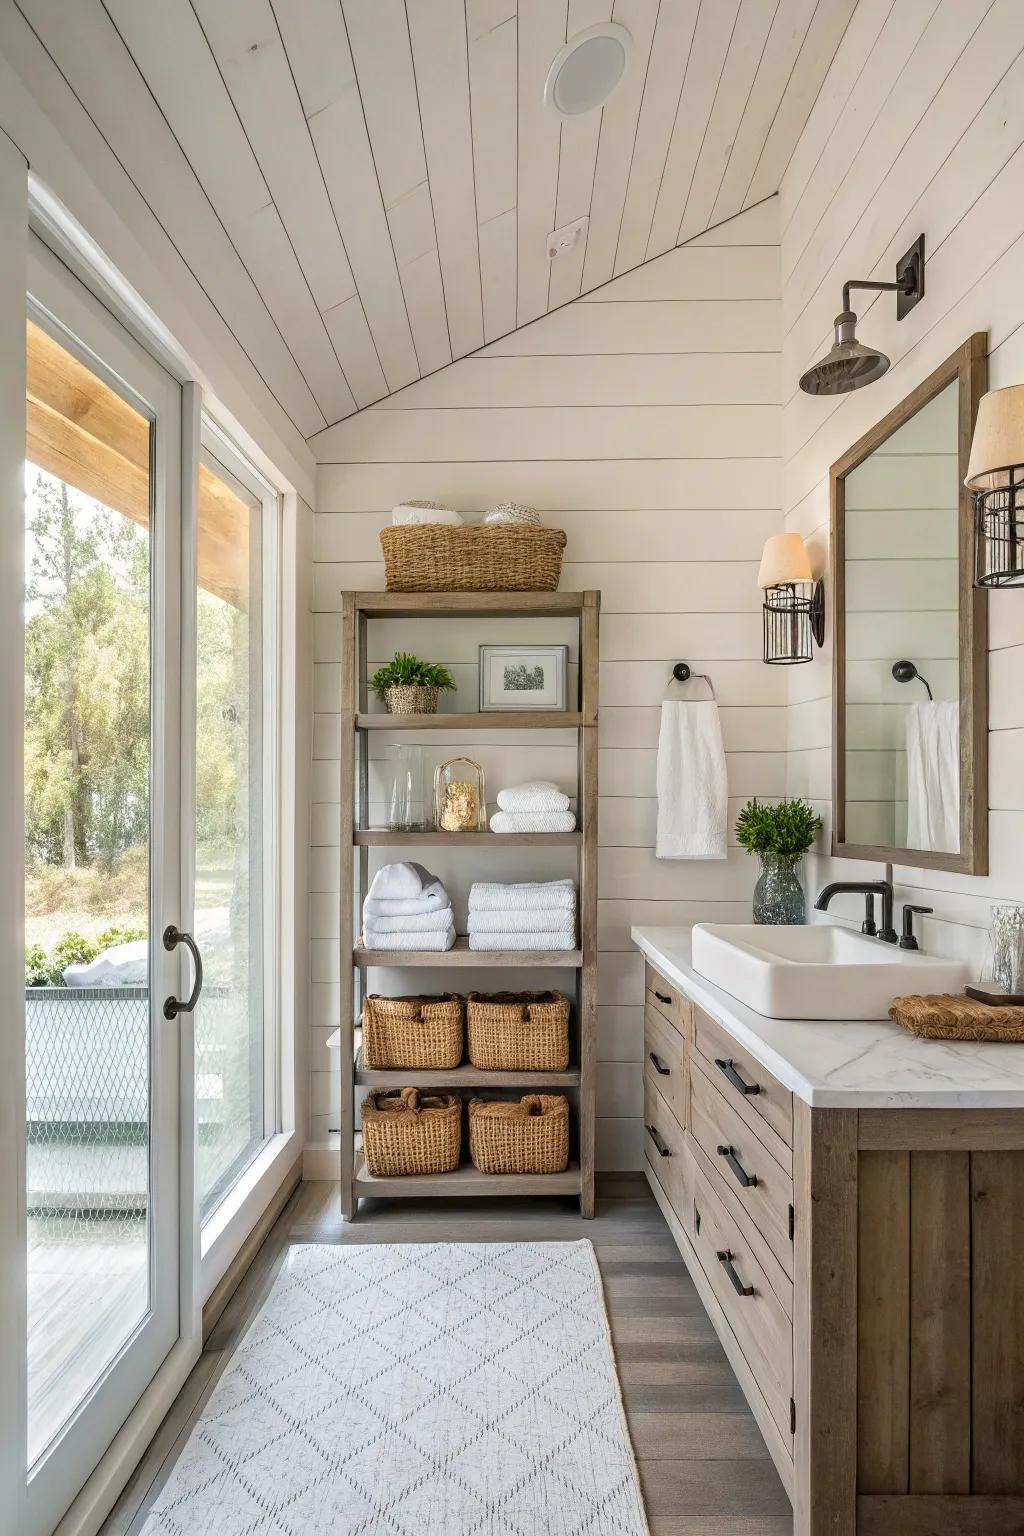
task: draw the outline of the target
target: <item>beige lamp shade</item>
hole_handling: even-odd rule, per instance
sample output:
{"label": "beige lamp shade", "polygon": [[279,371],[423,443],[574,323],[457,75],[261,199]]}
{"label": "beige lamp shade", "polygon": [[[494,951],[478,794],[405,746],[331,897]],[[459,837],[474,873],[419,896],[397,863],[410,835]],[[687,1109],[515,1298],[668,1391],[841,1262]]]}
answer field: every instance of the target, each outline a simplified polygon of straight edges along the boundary
{"label": "beige lamp shade", "polygon": [[810,583],[814,580],[804,542],[801,536],[796,532],[776,534],[765,542],[758,574],[758,584],[761,589],[787,584]]}
{"label": "beige lamp shade", "polygon": [[1009,470],[1024,463],[1024,384],[986,392],[981,399],[972,442],[968,471],[965,480],[966,488],[976,491],[996,490],[1009,484]]}

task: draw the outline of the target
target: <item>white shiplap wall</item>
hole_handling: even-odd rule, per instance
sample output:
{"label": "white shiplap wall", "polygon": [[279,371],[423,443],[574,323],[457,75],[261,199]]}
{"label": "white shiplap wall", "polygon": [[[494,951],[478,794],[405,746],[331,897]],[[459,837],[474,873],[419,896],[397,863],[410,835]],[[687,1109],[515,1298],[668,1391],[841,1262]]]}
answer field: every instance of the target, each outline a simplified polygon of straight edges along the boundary
{"label": "white shiplap wall", "polygon": [[[785,176],[780,198],[784,328],[784,501],[787,525],[808,537],[818,569],[827,572],[829,464],[977,329],[989,332],[990,388],[1024,381],[1024,7],[1012,0],[861,0]],[[926,948],[983,962],[990,903],[1024,895],[1024,596],[994,593],[990,605],[990,875],[981,879],[897,867],[898,896],[936,908],[920,925]],[[927,241],[926,298],[901,324],[891,297],[860,295],[861,335],[891,356],[893,367],[877,384],[851,395],[819,400],[799,394],[796,381],[809,362],[826,350],[843,280],[856,276],[892,279],[896,259],[923,229]],[[831,653],[828,644],[811,665],[790,670],[789,790],[814,797],[825,817],[829,812]],[[878,868],[819,857],[809,862],[812,885]],[[839,915],[858,916],[858,898],[834,905]]]}
{"label": "white shiplap wall", "polygon": [[[639,1167],[641,1153],[642,965],[629,940],[630,924],[745,918],[755,870],[738,848],[722,863],[659,863],[653,858],[655,752],[660,701],[677,657],[712,676],[722,713],[734,814],[740,796],[782,794],[786,767],[785,678],[763,665],[756,571],[763,540],[779,526],[780,316],[776,205],[774,198],[315,438],[319,469],[315,558],[315,711],[311,870],[312,994],[312,1140],[319,1143],[336,1120],[337,1090],[324,1043],[337,1017],[339,952],[337,920],[339,592],[382,586],[378,535],[396,501],[409,497],[449,498],[467,512],[509,497],[533,503],[569,533],[562,587],[602,589],[600,870],[599,1166]],[[504,756],[497,775],[488,757],[490,791],[526,772],[563,778],[573,751],[536,741]],[[431,637],[431,657],[471,669],[476,649],[443,625]],[[383,659],[400,637],[382,624],[371,660]],[[523,850],[508,851],[502,867],[524,879]]]}

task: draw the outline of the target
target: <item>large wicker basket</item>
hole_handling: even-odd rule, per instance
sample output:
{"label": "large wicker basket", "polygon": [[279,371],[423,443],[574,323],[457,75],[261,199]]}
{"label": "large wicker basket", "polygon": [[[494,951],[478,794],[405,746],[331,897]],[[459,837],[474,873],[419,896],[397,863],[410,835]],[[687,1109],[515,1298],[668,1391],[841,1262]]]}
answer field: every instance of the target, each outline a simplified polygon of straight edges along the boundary
{"label": "large wicker basket", "polygon": [[569,1148],[569,1108],[567,1099],[561,1095],[526,1095],[518,1102],[472,1099],[468,1108],[471,1159],[479,1171],[488,1174],[548,1174],[561,1172],[567,1167]]}
{"label": "large wicker basket", "polygon": [[558,586],[566,535],[562,530],[516,524],[455,526],[430,524],[383,527],[379,533],[385,561],[385,584],[388,591],[554,591]]}
{"label": "large wicker basket", "polygon": [[462,1062],[464,1037],[464,1001],[458,995],[394,997],[384,997],[371,994],[364,999],[362,1022],[362,1057],[364,1066],[375,1070],[453,1068]]}
{"label": "large wicker basket", "polygon": [[364,1162],[369,1173],[380,1178],[451,1172],[458,1166],[461,1146],[461,1099],[453,1096],[420,1094],[418,1089],[411,1087],[397,1091],[372,1093],[362,1102],[361,1111]]}
{"label": "large wicker basket", "polygon": [[569,999],[557,991],[481,994],[470,993],[467,999],[467,1035],[469,1061],[477,1068],[505,1071],[565,1071],[569,1061]]}

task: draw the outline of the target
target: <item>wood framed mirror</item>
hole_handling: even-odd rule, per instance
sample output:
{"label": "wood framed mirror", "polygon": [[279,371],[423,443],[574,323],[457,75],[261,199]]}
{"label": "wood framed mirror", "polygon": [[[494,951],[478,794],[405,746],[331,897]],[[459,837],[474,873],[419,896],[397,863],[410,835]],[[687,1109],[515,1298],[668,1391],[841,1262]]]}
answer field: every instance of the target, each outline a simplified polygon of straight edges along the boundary
{"label": "wood framed mirror", "polygon": [[978,403],[987,386],[987,334],[973,336],[830,467],[833,646],[833,856],[982,875],[988,869],[988,657],[987,592],[974,586],[974,520],[972,499],[964,484]]}

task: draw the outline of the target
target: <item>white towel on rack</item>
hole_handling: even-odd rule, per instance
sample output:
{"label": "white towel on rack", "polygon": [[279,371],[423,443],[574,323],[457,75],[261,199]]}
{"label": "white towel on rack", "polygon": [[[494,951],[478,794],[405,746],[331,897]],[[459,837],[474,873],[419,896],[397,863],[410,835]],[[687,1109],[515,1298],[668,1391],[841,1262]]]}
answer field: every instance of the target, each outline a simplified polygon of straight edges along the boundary
{"label": "white towel on rack", "polygon": [[437,880],[427,887],[419,897],[374,899],[368,896],[364,901],[363,908],[364,917],[387,918],[441,911],[450,905],[449,898],[445,888],[441,881]]}
{"label": "white towel on rack", "polygon": [[421,865],[414,862],[396,862],[383,865],[374,876],[367,895],[372,900],[421,898],[428,888],[440,882]]}
{"label": "white towel on rack", "polygon": [[475,882],[471,888],[469,898],[469,911],[499,911],[512,912],[528,908],[553,908],[574,910],[576,903],[575,887],[571,878],[549,882],[508,884],[488,882]]}
{"label": "white towel on rack", "polygon": [[554,930],[538,932],[525,932],[514,930],[491,932],[470,931],[468,942],[470,950],[485,951],[508,950],[574,950],[576,946],[575,927],[562,927]]}
{"label": "white towel on rack", "polygon": [[448,906],[432,912],[417,914],[393,915],[381,917],[366,913],[364,908],[364,932],[382,935],[400,932],[422,933],[443,931],[454,922],[452,907]]}
{"label": "white towel on rack", "polygon": [[575,930],[575,912],[567,909],[550,907],[525,909],[517,911],[470,911],[468,926],[470,933],[501,932],[511,929],[524,933],[549,931],[561,928]]}
{"label": "white towel on rack", "polygon": [[499,810],[490,817],[490,830],[497,834],[507,834],[519,832],[568,832],[576,829],[576,817],[572,811],[534,811],[512,812]]}
{"label": "white towel on rack", "polygon": [[664,859],[725,859],[727,855],[727,816],[728,794],[727,771],[717,703],[710,701],[683,701],[672,698],[662,702],[656,777],[658,803],[656,857]]}
{"label": "white towel on rack", "polygon": [[364,947],[369,950],[441,952],[451,949],[455,942],[455,929],[452,923],[442,931],[429,932],[389,931],[382,934],[372,930],[368,933],[364,927],[363,941]]}
{"label": "white towel on rack", "polygon": [[567,812],[570,807],[570,797],[559,789],[556,783],[548,781],[537,781],[501,789],[497,795],[497,805],[501,811],[518,813],[549,812]]}
{"label": "white towel on rack", "polygon": [[959,733],[959,705],[957,701],[920,701],[909,706],[906,723],[908,805],[907,810],[907,848],[926,851],[958,852],[960,843],[959,777],[960,773]]}

